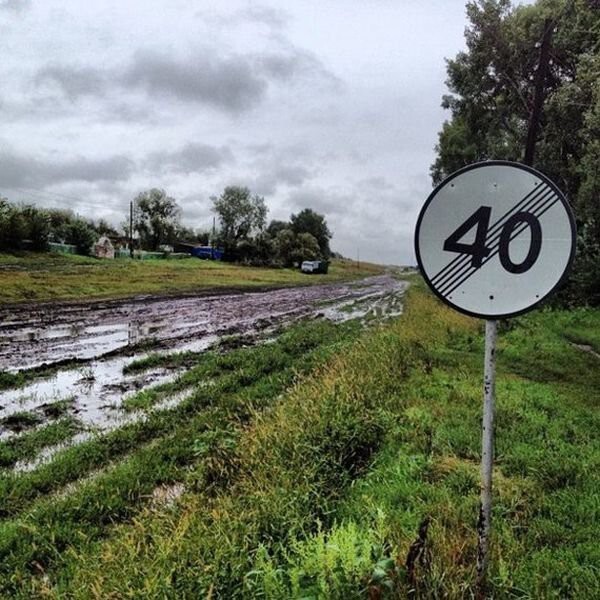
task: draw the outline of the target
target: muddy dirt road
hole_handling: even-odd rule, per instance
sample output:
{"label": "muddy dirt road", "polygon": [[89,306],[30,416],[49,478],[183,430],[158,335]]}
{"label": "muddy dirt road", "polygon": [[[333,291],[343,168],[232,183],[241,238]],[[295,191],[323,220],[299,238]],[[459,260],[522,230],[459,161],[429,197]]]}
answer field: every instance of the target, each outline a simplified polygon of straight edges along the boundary
{"label": "muddy dirt road", "polygon": [[[145,356],[150,352],[169,353],[187,350],[200,351],[208,348],[227,335],[237,334],[267,338],[276,328],[306,317],[326,318],[338,321],[369,316],[379,318],[400,314],[400,299],[407,284],[388,274],[352,282],[237,294],[177,298],[143,299],[124,301],[28,306],[0,310],[0,371],[15,372],[45,365],[57,365],[56,372],[49,376],[38,378],[23,388],[0,391],[0,420],[21,411],[43,412],[48,403],[68,398],[78,419],[87,426],[102,429],[120,424],[119,406],[125,397],[153,385],[174,379],[179,373],[160,369],[150,370],[138,375],[127,375],[122,371],[128,364]],[[0,439],[15,433],[0,427]],[[62,364],[75,359],[79,364]]]}
{"label": "muddy dirt road", "polygon": [[150,340],[159,347],[181,350],[204,346],[203,340],[208,337],[248,332],[307,315],[321,313],[330,318],[347,318],[353,315],[339,310],[359,300],[363,302],[362,313],[372,308],[370,301],[383,300],[387,294],[399,291],[403,285],[389,276],[379,276],[352,283],[321,285],[253,293],[161,299],[144,299],[131,301],[99,302],[84,304],[61,304],[19,308],[0,309],[0,370],[9,371],[22,370],[71,359],[90,359]]}

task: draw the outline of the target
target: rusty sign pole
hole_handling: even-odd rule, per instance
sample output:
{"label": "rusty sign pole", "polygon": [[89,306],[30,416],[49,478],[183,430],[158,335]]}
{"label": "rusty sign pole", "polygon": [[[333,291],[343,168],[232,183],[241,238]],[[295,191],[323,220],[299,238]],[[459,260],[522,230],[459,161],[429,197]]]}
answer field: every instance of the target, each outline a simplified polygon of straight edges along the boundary
{"label": "rusty sign pole", "polygon": [[495,383],[497,321],[488,319],[485,326],[484,388],[483,401],[482,442],[481,475],[481,491],[480,510],[478,524],[477,580],[477,598],[485,598],[486,588],[486,576],[489,553],[489,543],[491,527],[492,481],[494,450]]}

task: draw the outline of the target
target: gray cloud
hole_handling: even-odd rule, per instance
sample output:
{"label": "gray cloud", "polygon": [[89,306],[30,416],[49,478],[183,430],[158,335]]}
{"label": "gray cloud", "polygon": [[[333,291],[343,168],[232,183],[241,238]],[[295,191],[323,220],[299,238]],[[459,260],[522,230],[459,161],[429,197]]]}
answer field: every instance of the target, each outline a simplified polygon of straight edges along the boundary
{"label": "gray cloud", "polygon": [[206,53],[188,56],[185,60],[177,60],[167,55],[153,51],[141,51],[135,54],[133,62],[122,77],[122,83],[126,86],[143,88],[151,95],[156,94],[173,96],[182,100],[203,103],[232,112],[239,112],[250,109],[261,101],[268,83],[254,70],[251,62],[247,57],[238,55],[225,58],[210,56]]}
{"label": "gray cloud", "polygon": [[317,79],[336,88],[341,85],[341,81],[333,73],[326,69],[323,63],[312,53],[297,47],[284,40],[280,40],[278,51],[256,55],[253,59],[266,76],[277,80],[284,81],[307,79]]}
{"label": "gray cloud", "polygon": [[126,102],[121,100],[115,102],[107,103],[102,111],[103,118],[110,122],[121,122],[125,124],[138,123],[144,122],[149,123],[158,123],[159,119],[156,111],[144,103],[136,104]]}
{"label": "gray cloud", "polygon": [[282,29],[287,25],[290,19],[290,15],[286,12],[280,9],[266,6],[254,5],[239,11],[237,15],[241,21],[251,21],[264,24],[274,29]]}
{"label": "gray cloud", "polygon": [[38,71],[35,77],[35,84],[40,84],[49,83],[56,86],[69,98],[73,100],[81,96],[89,95],[98,96],[103,94],[107,85],[107,78],[105,73],[92,67],[81,67],[68,65],[54,64],[44,66]]}
{"label": "gray cloud", "polygon": [[[151,99],[170,97],[186,102],[205,104],[230,113],[240,113],[251,109],[258,105],[264,97],[271,82],[287,82],[312,78],[328,83],[337,83],[336,79],[312,54],[286,43],[279,43],[279,50],[255,54],[233,54],[226,56],[215,55],[212,49],[197,50],[183,57],[153,50],[140,50],[136,52],[127,67],[111,70],[88,66],[83,67],[71,64],[50,63],[39,69],[33,79],[37,87],[51,86],[58,89],[69,100],[74,101],[84,96],[101,97],[120,89],[144,90]],[[122,110],[123,99],[119,102]]]}
{"label": "gray cloud", "polygon": [[156,170],[163,172],[167,171],[186,174],[205,171],[215,169],[224,163],[233,161],[234,159],[232,152],[228,147],[216,147],[200,143],[188,143],[179,150],[172,152],[156,152],[151,154],[146,161],[146,165],[149,169]]}
{"label": "gray cloud", "polygon": [[351,193],[334,189],[329,189],[317,186],[313,186],[292,191],[288,196],[288,203],[292,211],[296,211],[306,208],[310,208],[326,216],[338,215],[342,215],[352,211],[354,206],[358,199],[357,196]]}
{"label": "gray cloud", "polygon": [[250,144],[243,147],[244,151],[253,158],[248,162],[248,171],[254,174],[245,178],[243,184],[249,187],[258,194],[268,196],[276,194],[281,186],[295,188],[314,178],[318,171],[317,160],[312,151],[304,143],[280,146],[274,146],[270,144]]}
{"label": "gray cloud", "polygon": [[266,169],[259,175],[247,182],[247,184],[252,190],[261,195],[274,195],[282,184],[294,187],[302,184],[313,176],[312,171],[306,166],[295,164],[278,164]]}
{"label": "gray cloud", "polygon": [[108,158],[90,159],[83,157],[55,160],[42,159],[17,153],[13,153],[3,150],[0,154],[0,182],[8,189],[31,186],[36,187],[71,181],[83,181],[87,182],[106,181],[121,181],[129,178],[133,170],[134,164],[128,157],[117,155]]}
{"label": "gray cloud", "polygon": [[31,7],[31,0],[0,0],[0,10],[4,10],[16,12],[23,12]]}

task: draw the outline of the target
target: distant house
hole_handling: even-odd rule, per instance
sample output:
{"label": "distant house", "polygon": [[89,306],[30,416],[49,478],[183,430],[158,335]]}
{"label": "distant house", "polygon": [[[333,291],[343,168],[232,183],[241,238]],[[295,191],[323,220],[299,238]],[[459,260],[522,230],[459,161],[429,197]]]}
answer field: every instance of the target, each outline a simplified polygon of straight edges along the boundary
{"label": "distant house", "polygon": [[115,259],[115,250],[113,244],[107,236],[101,236],[94,246],[94,255],[98,258],[102,258]]}

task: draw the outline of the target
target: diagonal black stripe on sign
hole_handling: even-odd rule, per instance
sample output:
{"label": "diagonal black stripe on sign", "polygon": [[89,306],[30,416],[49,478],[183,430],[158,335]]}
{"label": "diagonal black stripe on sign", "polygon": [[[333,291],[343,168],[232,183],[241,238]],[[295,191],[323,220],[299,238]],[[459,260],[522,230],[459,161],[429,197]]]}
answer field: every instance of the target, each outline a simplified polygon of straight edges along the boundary
{"label": "diagonal black stripe on sign", "polygon": [[[505,214],[498,219],[488,230],[486,237],[492,235],[501,229],[507,220],[514,214],[527,208],[527,205],[539,198],[540,196],[548,193],[552,189],[544,183],[540,186],[536,187],[526,195]],[[460,254],[444,267],[430,280],[436,287],[445,280],[471,260],[470,254]],[[451,275],[450,270],[453,272]]]}
{"label": "diagonal black stripe on sign", "polygon": [[[443,294],[449,294],[454,289],[456,289],[455,284],[461,285],[464,279],[469,277],[478,270],[486,263],[489,262],[489,257],[496,255],[499,249],[499,242],[502,232],[498,232],[493,238],[486,243],[492,251],[479,267],[473,267],[470,263],[450,280],[446,281],[438,290]],[[528,212],[536,216],[543,214],[549,208],[558,201],[555,195],[545,197],[534,206],[529,208]]]}
{"label": "diagonal black stripe on sign", "polygon": [[[447,297],[462,285],[481,268],[481,267],[473,269],[470,273],[468,273],[450,289],[445,292]],[[527,223],[523,223],[514,230],[510,237],[509,243],[525,231],[528,227]],[[544,206],[542,210],[537,213],[533,213],[538,219],[553,206],[559,201],[557,197],[549,204]],[[482,267],[496,256],[499,252],[499,246],[482,261]]]}
{"label": "diagonal black stripe on sign", "polygon": [[[509,218],[518,212],[523,210],[527,210],[532,203],[539,199],[542,195],[546,195],[552,191],[545,183],[540,186],[535,188],[525,196],[505,214],[496,221],[488,230],[485,238],[488,238],[500,231]],[[437,286],[453,276],[466,265],[470,262],[472,257],[468,254],[460,254],[449,263],[438,273],[431,279],[432,283]]]}
{"label": "diagonal black stripe on sign", "polygon": [[[462,262],[462,266],[454,270],[452,274],[444,278],[443,282],[436,287],[440,293],[444,293],[446,289],[452,286],[454,282],[461,278],[465,274],[473,269],[477,270],[479,267],[473,267],[469,256],[469,260]],[[543,208],[548,202],[552,203],[556,201],[556,196],[552,190],[528,204],[522,211],[526,210],[534,214]],[[486,247],[493,249],[497,244],[501,236],[502,228],[500,228],[493,235],[486,238]]]}

